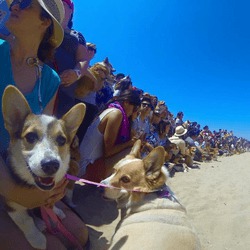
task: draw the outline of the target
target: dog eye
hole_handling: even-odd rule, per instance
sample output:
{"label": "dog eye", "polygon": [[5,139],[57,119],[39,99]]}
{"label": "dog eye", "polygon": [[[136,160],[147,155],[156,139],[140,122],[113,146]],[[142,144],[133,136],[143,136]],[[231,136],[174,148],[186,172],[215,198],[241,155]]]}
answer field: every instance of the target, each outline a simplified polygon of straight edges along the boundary
{"label": "dog eye", "polygon": [[130,182],[130,178],[127,176],[123,176],[120,180],[124,183],[129,183]]}
{"label": "dog eye", "polygon": [[59,146],[63,146],[66,142],[66,138],[62,136],[58,136],[56,140]]}
{"label": "dog eye", "polygon": [[25,137],[28,143],[32,144],[36,141],[38,140],[38,135],[36,133],[32,132],[31,132],[27,134],[26,133]]}

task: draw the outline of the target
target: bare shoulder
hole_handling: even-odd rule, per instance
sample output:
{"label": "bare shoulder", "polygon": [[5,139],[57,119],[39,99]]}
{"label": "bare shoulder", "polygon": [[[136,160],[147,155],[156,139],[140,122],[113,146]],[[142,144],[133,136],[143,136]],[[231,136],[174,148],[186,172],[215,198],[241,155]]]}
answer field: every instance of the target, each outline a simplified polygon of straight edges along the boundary
{"label": "bare shoulder", "polygon": [[122,120],[122,113],[119,109],[115,109],[115,107],[112,111],[105,115],[105,116],[101,121],[99,127],[98,127],[101,133],[104,133],[105,130],[107,125],[110,127],[111,126],[119,126]]}

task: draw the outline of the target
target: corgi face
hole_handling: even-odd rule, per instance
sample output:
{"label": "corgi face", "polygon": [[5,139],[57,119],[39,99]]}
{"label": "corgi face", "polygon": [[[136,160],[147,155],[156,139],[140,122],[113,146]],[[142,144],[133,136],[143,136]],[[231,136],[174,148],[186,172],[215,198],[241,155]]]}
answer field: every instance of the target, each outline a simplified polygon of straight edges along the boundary
{"label": "corgi face", "polygon": [[40,188],[44,190],[52,189],[57,182],[61,180],[68,170],[70,155],[69,150],[71,142],[66,130],[64,127],[62,122],[52,117],[44,115],[38,116],[32,114],[27,117],[24,123],[23,128],[19,136],[12,138],[10,146],[10,156],[11,164],[13,167],[13,171],[23,180],[29,184],[33,185],[35,184]]}
{"label": "corgi face", "polygon": [[196,152],[196,147],[192,146],[191,148],[190,146],[190,152],[191,156],[194,156]]}
{"label": "corgi face", "polygon": [[[120,201],[118,200],[130,199],[130,201],[137,201],[142,197],[144,193],[152,191],[158,189],[164,185],[166,181],[167,177],[167,171],[165,171],[163,166],[165,157],[165,151],[163,147],[158,147],[151,151],[149,155],[142,160],[134,157],[139,154],[134,152],[134,148],[137,147],[141,140],[138,140],[135,144],[130,153],[130,154],[116,164],[114,168],[114,174],[113,174],[101,183],[115,187],[114,189],[110,188],[105,188],[104,197],[115,200]],[[137,192],[132,192],[132,190],[136,191],[140,191],[143,193]]]}
{"label": "corgi face", "polygon": [[105,197],[113,200],[117,200],[125,197],[129,195],[129,191],[126,190],[133,190],[136,186],[142,188],[147,188],[145,184],[147,184],[143,181],[144,179],[144,172],[142,160],[136,159],[125,159],[118,162],[114,168],[114,173],[109,177],[102,182],[106,184],[107,185],[112,186],[119,189],[108,189],[110,188],[105,189]]}
{"label": "corgi face", "polygon": [[59,120],[54,117],[46,115],[37,115],[33,114],[27,102],[22,94],[13,86],[8,86],[5,90],[3,97],[3,115],[6,129],[8,130],[10,137],[9,155],[11,171],[18,181],[31,185],[35,185],[43,190],[48,190],[53,188],[57,182],[63,178],[68,169],[70,157],[70,145],[81,122],[85,113],[85,105],[81,104],[75,106]]}

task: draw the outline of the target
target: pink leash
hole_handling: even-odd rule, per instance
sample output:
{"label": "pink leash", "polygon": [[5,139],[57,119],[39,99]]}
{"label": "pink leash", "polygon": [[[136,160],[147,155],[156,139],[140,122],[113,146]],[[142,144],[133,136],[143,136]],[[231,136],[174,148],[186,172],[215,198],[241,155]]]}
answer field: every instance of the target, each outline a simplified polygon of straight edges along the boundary
{"label": "pink leash", "polygon": [[[108,185],[101,183],[90,181],[86,179],[84,179],[74,176],[67,174],[65,176],[66,179],[83,183],[94,185],[98,187],[110,188],[111,189],[124,190],[124,188],[120,188]],[[160,189],[161,190],[156,189],[158,190],[144,191],[135,189],[131,190],[130,189],[126,189],[126,191],[134,192],[145,193],[152,193],[158,191],[162,190]]]}
{"label": "pink leash", "polygon": [[[42,219],[43,219],[46,224],[47,229],[51,234],[56,235],[59,233],[61,233],[79,250],[83,250],[82,246],[80,244],[76,238],[68,231],[62,223],[61,220],[54,212],[51,208],[47,208],[44,206],[40,208],[41,210]],[[51,222],[53,222],[54,226],[52,228]]]}

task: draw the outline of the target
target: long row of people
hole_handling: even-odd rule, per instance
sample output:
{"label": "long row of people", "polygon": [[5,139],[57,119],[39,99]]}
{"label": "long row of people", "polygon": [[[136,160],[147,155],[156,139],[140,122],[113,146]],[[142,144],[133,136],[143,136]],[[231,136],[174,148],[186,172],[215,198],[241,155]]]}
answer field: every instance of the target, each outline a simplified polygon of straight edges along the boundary
{"label": "long row of people", "polygon": [[[6,35],[0,35],[5,40],[0,40],[0,92],[2,97],[5,87],[10,84],[15,85],[25,96],[32,110],[36,114],[43,113],[59,117],[77,103],[82,102],[86,105],[86,114],[82,124],[78,131],[80,154],[81,154],[79,176],[92,180],[100,181],[111,173],[114,164],[126,154],[137,139],[142,140],[142,158],[156,146],[163,146],[166,152],[165,156],[166,164],[170,171],[178,169],[178,166],[184,166],[184,170],[194,166],[193,159],[200,160],[208,160],[211,155],[239,153],[250,149],[249,142],[242,138],[238,138],[224,130],[211,133],[208,128],[200,129],[200,125],[195,122],[183,121],[183,112],[179,112],[176,119],[169,110],[165,102],[133,85],[131,77],[126,76],[122,73],[114,74],[115,70],[107,58],[101,64],[104,68],[100,67],[97,71],[100,81],[93,74],[90,67],[91,61],[97,51],[96,44],[86,42],[82,34],[73,29],[74,3],[70,0],[16,0],[12,1],[8,0],[10,16],[6,26],[10,33]],[[0,195],[28,209],[42,206],[49,207],[57,202],[57,206],[61,208],[66,215],[62,223],[77,239],[81,246],[87,245],[88,237],[88,230],[82,221],[65,204],[60,201],[64,194],[68,181],[64,179],[56,185],[54,189],[44,192],[37,188],[29,188],[17,185],[10,174],[8,168],[8,147],[10,139],[4,125],[1,109],[0,116],[0,155]],[[33,249],[27,241],[23,234],[9,217],[1,202],[0,205],[0,237],[2,249]],[[64,239],[46,233],[47,249],[69,249],[73,245]],[[92,82],[94,87],[84,96],[77,96],[76,92],[79,82],[88,78]],[[210,153],[218,147],[218,152]]]}

